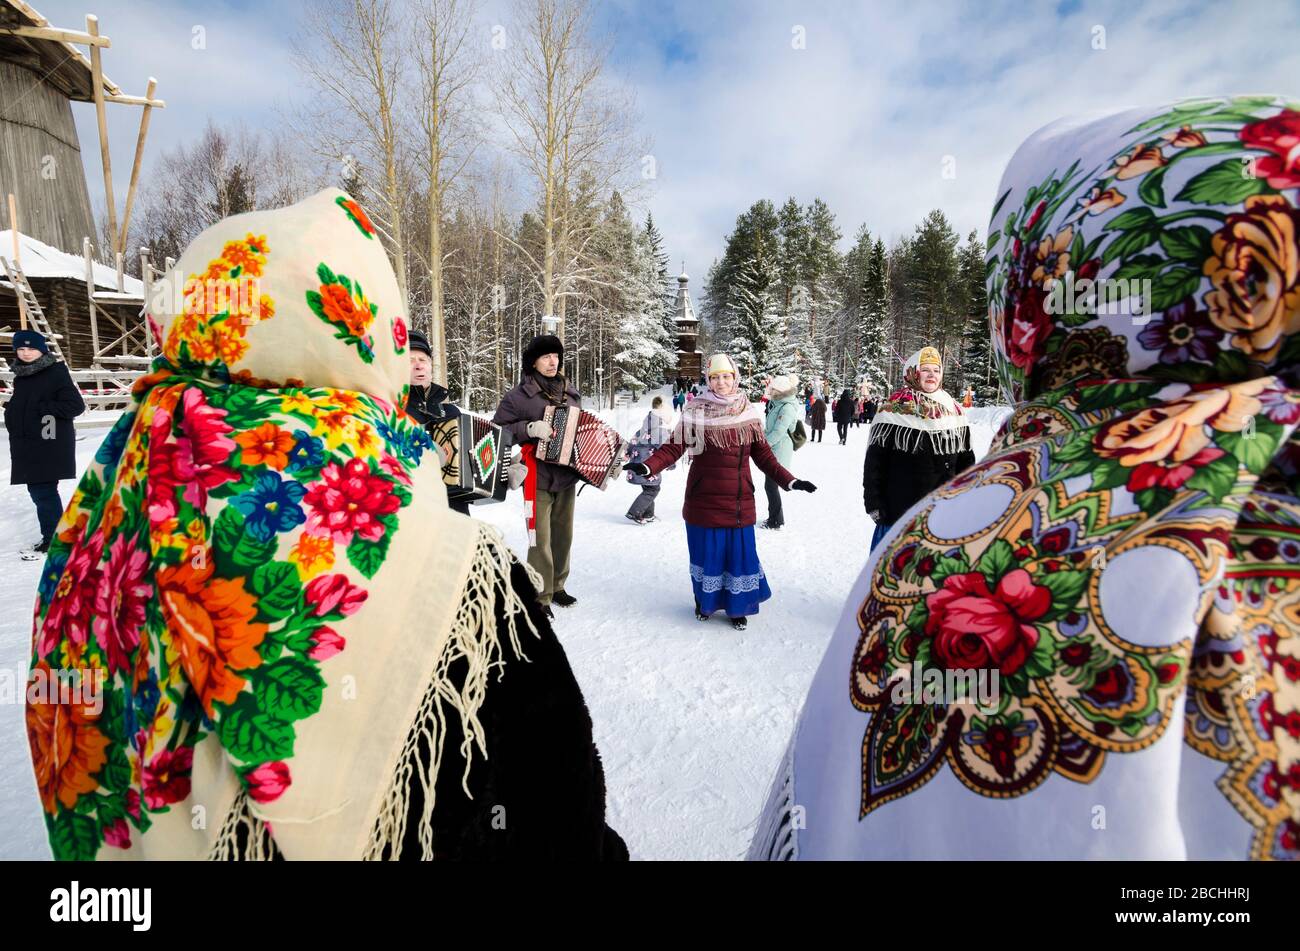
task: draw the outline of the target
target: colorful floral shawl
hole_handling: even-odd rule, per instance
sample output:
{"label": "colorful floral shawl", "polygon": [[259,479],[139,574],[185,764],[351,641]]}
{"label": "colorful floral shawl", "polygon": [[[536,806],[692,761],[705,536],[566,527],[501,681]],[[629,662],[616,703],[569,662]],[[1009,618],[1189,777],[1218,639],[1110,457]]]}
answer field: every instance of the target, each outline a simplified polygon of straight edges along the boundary
{"label": "colorful floral shawl", "polygon": [[[1031,138],[1011,159],[991,221],[987,265],[992,335],[1002,385],[1017,408],[982,462],[918,503],[876,550],[854,591],[813,686],[751,852],[754,857],[1295,858],[1300,855],[1300,324],[1300,105],[1259,97],[1192,101],[1048,127]],[[1099,277],[1110,303],[1097,306]],[[1132,299],[1149,287],[1149,308]]]}
{"label": "colorful floral shawl", "polygon": [[[424,792],[418,839],[429,858],[434,783],[448,709],[461,716],[467,745],[483,740],[476,716],[489,669],[501,659],[493,603],[504,596],[510,618],[521,607],[508,585],[511,556],[495,531],[449,512],[435,454],[424,431],[402,412],[408,375],[404,306],[384,250],[363,210],[333,189],[288,208],[228,218],[195,239],[149,303],[149,325],[163,354],[134,388],[134,403],[108,434],[67,506],[41,577],[34,629],[33,677],[74,670],[103,688],[29,703],[26,713],[37,786],[56,859],[258,857],[274,848],[286,858],[395,858],[401,850],[413,783]],[[463,686],[448,683],[447,666],[462,656],[470,661]],[[421,741],[433,751],[432,764],[416,759]]]}

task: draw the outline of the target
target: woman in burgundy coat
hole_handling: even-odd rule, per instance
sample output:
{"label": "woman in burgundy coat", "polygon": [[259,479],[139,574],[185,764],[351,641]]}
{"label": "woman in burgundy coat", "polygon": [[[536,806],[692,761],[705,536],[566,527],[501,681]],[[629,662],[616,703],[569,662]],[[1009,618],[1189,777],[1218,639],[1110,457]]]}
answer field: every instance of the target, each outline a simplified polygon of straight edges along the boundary
{"label": "woman in burgundy coat", "polygon": [[796,479],[777,460],[764,436],[762,415],[739,389],[737,368],[728,356],[719,353],[708,361],[708,390],[687,406],[671,439],[643,463],[630,463],[623,468],[644,476],[657,474],[686,453],[690,458],[683,514],[686,523],[691,576],[697,619],[706,620],[717,610],[724,610],[736,629],[745,629],[747,616],[758,612],[760,603],[772,596],[756,552],[754,526],[756,519],[754,485],[749,466],[750,459],[784,490],[816,491],[812,483]]}

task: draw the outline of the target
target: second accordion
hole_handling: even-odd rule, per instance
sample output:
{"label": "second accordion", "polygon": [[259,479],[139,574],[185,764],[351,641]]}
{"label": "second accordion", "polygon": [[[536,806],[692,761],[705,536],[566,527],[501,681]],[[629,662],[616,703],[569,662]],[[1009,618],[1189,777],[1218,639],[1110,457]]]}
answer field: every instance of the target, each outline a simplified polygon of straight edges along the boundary
{"label": "second accordion", "polygon": [[466,500],[472,503],[500,502],[504,500],[508,486],[503,476],[503,468],[508,465],[510,434],[487,417],[461,410],[460,415],[441,420],[428,426],[428,430],[444,458],[443,477],[450,500]]}

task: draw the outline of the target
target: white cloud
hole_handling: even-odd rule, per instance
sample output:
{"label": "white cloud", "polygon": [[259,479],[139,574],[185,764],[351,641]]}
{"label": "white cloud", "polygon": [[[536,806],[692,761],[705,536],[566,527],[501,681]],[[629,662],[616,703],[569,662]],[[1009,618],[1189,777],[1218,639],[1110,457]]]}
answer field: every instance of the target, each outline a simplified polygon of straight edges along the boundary
{"label": "white cloud", "polygon": [[[1047,3],[991,2],[789,3],[607,0],[596,7],[597,22],[616,28],[614,72],[634,88],[659,170],[650,204],[675,263],[684,257],[692,274],[702,278],[738,214],[759,198],[828,201],[847,240],[862,222],[889,239],[909,232],[930,208],[943,207],[960,232],[984,229],[1002,168],[1018,144],[1034,130],[1063,115],[1110,110],[1205,93],[1275,92],[1300,97],[1300,5],[1284,0],[1231,4],[1178,0],[1100,0],[1057,7]],[[254,127],[276,124],[275,105],[304,94],[289,55],[300,4],[136,3],[101,4],[101,28],[114,39],[104,67],[117,82],[138,95],[148,74],[156,75],[169,106],[152,120],[150,158],[199,131],[208,119],[244,121]],[[111,114],[116,189],[122,201],[134,147],[138,110],[116,107]],[[92,195],[102,194],[92,107],[75,107]],[[84,9],[72,0],[42,0],[38,7],[57,25],[80,28]],[[485,25],[510,22],[507,4],[494,0],[484,10]],[[194,25],[207,27],[207,50],[190,48]],[[806,49],[791,48],[791,28],[806,27]],[[956,179],[943,179],[941,161],[950,154],[956,160]],[[1094,26],[1105,27],[1106,50],[1093,50]],[[664,62],[668,42],[687,54]]]}
{"label": "white cloud", "polygon": [[[1193,95],[1262,91],[1300,95],[1300,6],[1286,2],[1241,4],[1095,2],[1061,18],[1048,4],[926,3],[816,4],[738,3],[714,7],[705,24],[695,21],[698,5],[682,1],[657,17],[686,25],[697,56],[690,66],[665,68],[650,54],[628,64],[661,160],[662,175],[652,207],[677,256],[686,255],[700,274],[718,253],[736,215],[758,198],[826,199],[847,238],[863,223],[889,238],[908,233],[932,206],[944,209],[960,232],[985,229],[1000,174],[1012,152],[1033,131],[1063,115],[1110,110]],[[789,49],[790,26],[797,21],[807,28],[807,49]],[[944,180],[940,164],[947,154],[956,158],[956,179]],[[1095,25],[1105,27],[1106,50],[1092,49]]]}

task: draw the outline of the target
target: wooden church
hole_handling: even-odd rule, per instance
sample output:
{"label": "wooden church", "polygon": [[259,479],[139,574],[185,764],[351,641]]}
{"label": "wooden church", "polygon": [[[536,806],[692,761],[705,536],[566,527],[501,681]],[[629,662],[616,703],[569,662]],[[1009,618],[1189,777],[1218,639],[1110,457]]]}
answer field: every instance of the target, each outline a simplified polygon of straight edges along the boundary
{"label": "wooden church", "polygon": [[676,366],[668,368],[665,373],[665,382],[671,384],[678,376],[692,383],[698,380],[702,372],[702,354],[698,351],[699,320],[695,317],[689,290],[689,277],[684,271],[677,277],[678,287],[675,303],[675,320],[677,332]]}

